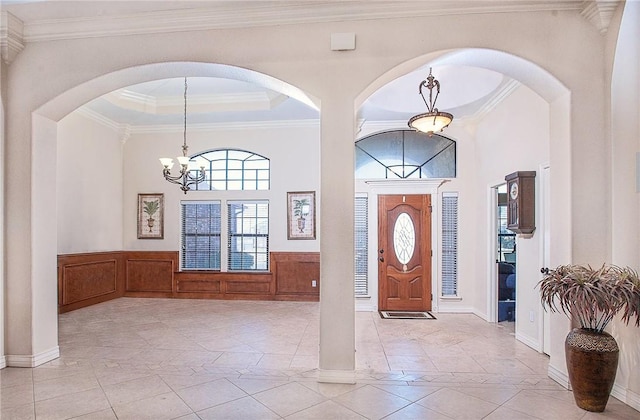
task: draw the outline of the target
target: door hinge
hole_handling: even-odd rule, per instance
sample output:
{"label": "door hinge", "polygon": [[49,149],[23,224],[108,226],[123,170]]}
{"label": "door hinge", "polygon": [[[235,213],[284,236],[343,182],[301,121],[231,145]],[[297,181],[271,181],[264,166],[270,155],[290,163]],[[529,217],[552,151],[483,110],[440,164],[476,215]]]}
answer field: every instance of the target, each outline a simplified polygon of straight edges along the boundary
{"label": "door hinge", "polygon": [[429,212],[432,213],[433,208],[432,205],[429,205],[428,208],[429,208]]}
{"label": "door hinge", "polygon": [[433,301],[433,295],[431,292],[431,301]]}
{"label": "door hinge", "polygon": [[433,250],[430,250],[430,254],[432,258],[433,256]]}

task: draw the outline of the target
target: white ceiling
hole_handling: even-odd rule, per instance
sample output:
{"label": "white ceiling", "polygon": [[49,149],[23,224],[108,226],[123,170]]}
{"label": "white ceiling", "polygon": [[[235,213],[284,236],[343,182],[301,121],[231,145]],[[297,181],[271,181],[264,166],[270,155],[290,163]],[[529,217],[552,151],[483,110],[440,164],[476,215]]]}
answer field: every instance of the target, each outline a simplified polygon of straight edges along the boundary
{"label": "white ceiling", "polygon": [[[286,22],[352,20],[370,18],[373,12],[377,17],[485,12],[492,10],[573,10],[584,15],[585,2],[581,0],[569,1],[550,0],[488,1],[407,1],[367,2],[335,1],[112,1],[75,0],[23,1],[1,0],[3,10],[9,12],[23,23],[24,38],[28,43],[42,40],[91,36],[85,25],[115,21],[131,23],[134,19],[140,22],[139,31],[143,33],[150,15],[154,20],[173,19],[177,16],[226,16],[225,25],[248,26],[265,22]],[[436,106],[441,110],[453,113],[456,118],[473,118],[486,111],[487,104],[496,105],[495,98],[502,98],[517,85],[508,76],[478,67],[460,65],[459,57],[444,56],[391,82],[370,96],[359,111],[358,119],[369,121],[405,121],[415,114],[425,112],[426,107],[418,92],[419,83],[426,78],[432,65],[434,76],[441,82],[441,92]],[[249,83],[229,78],[191,78],[188,82],[188,124],[208,124],[269,121],[314,120],[319,118],[319,113],[310,102],[304,103],[265,87],[267,83]],[[184,108],[184,78],[153,81],[117,90],[87,103],[81,111],[113,124],[140,127],[182,124]],[[222,24],[209,18],[208,25]],[[233,16],[244,21],[233,21]]]}

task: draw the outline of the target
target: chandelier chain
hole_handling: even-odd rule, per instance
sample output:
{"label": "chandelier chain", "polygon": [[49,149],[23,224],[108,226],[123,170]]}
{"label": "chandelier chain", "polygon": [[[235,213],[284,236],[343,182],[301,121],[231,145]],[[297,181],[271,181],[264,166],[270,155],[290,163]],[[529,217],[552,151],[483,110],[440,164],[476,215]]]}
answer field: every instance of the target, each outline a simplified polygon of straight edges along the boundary
{"label": "chandelier chain", "polygon": [[184,83],[184,121],[183,142],[183,146],[182,148],[183,152],[183,156],[187,156],[187,152],[188,148],[187,143],[187,87],[188,87],[187,83],[187,79],[185,76]]}

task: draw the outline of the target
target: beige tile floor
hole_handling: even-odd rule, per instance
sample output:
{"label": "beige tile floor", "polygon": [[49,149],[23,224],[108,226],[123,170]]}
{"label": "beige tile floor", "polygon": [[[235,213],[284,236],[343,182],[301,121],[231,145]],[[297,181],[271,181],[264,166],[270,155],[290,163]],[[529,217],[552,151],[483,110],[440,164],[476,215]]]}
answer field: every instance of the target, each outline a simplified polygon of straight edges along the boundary
{"label": "beige tile floor", "polygon": [[487,323],[472,315],[437,314],[438,320],[383,320],[375,313],[356,313],[357,383],[353,385],[317,383],[319,303],[143,299],[122,298],[59,316],[61,357],[36,369],[7,368],[0,371],[1,419],[13,419],[185,419],[512,419],[640,419],[640,413],[612,398],[603,414],[588,413],[576,407],[570,393],[546,377],[548,359],[513,339],[513,324],[499,325]]}

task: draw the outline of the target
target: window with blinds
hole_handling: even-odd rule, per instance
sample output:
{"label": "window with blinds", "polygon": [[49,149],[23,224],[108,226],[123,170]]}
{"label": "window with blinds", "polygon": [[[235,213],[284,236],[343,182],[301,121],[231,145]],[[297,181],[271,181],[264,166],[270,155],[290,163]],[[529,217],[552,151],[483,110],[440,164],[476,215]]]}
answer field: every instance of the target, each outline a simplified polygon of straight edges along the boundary
{"label": "window with blinds", "polygon": [[232,201],[228,204],[228,266],[230,271],[268,270],[269,234],[269,206],[267,201]]}
{"label": "window with blinds", "polygon": [[442,198],[442,277],[442,296],[457,296],[457,267],[458,219],[458,193],[443,193]]}
{"label": "window with blinds", "polygon": [[354,236],[355,252],[355,297],[369,296],[368,283],[368,196],[355,196]]}
{"label": "window with blinds", "polygon": [[181,265],[183,269],[199,269],[220,270],[221,230],[221,203],[217,201],[209,202],[185,202],[181,203],[182,209],[182,234],[181,238],[182,248]]}

